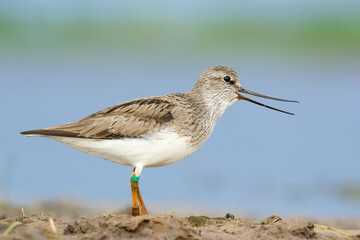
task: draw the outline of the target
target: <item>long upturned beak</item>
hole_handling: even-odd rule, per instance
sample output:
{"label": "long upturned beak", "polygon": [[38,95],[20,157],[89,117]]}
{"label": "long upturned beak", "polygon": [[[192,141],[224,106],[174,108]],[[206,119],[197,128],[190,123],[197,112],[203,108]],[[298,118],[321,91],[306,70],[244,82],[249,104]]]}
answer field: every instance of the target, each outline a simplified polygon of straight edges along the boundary
{"label": "long upturned beak", "polygon": [[[293,102],[300,103],[297,101],[293,100],[289,100],[277,98],[271,97],[253,92],[240,87],[239,92],[249,94],[255,96],[269,99],[274,100],[288,102]],[[261,103],[246,97],[238,93],[238,99],[241,100],[246,100],[248,101],[264,107],[281,112],[292,115],[296,115],[293,113],[292,113],[275,108],[272,107]]]}

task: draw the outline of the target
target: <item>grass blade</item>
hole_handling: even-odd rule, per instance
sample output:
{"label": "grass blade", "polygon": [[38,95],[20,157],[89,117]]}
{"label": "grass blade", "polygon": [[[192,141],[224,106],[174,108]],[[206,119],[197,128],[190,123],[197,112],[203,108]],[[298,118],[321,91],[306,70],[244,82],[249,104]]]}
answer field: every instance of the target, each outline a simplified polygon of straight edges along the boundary
{"label": "grass blade", "polygon": [[4,232],[3,235],[6,236],[18,225],[22,223],[16,221],[14,222],[12,222]]}

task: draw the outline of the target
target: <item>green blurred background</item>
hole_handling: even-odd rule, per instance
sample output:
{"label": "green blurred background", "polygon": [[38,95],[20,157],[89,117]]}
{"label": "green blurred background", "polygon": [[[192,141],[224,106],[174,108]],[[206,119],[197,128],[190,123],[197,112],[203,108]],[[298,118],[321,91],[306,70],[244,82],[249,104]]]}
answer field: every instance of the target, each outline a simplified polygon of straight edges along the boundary
{"label": "green blurred background", "polygon": [[150,3],[136,2],[129,3],[112,1],[104,3],[100,1],[77,1],[76,3],[68,1],[56,1],[48,2],[39,0],[29,3],[22,1],[2,1],[0,21],[0,46],[2,51],[34,54],[63,53],[112,53],[116,54],[138,52],[143,54],[170,55],[231,56],[256,51],[265,55],[263,51],[275,54],[298,55],[304,57],[335,58],[339,60],[355,58],[359,57],[360,21],[358,1],[329,1],[325,2],[297,1],[275,1],[271,3],[264,1],[256,1],[249,3],[242,1],[200,1],[196,3],[185,1],[180,3],[155,1]]}

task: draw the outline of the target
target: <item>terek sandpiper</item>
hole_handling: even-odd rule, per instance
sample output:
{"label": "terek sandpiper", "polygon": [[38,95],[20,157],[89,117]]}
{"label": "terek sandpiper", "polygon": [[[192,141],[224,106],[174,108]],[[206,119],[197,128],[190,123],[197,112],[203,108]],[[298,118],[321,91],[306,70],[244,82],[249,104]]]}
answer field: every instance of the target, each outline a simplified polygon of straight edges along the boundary
{"label": "terek sandpiper", "polygon": [[239,100],[245,100],[274,110],[293,115],[292,113],[277,109],[263,104],[248,98],[239,93],[244,93],[279,101],[294,102],[298,101],[275,98],[259,94],[242,88],[237,74],[233,69],[223,66],[214,66],[203,72],[192,89],[186,93],[178,93],[138,99],[118,104],[100,111],[78,121],[47,128],[22,132],[21,135],[48,137],[59,141],[76,149],[105,159],[117,163],[134,167],[131,178],[132,200],[133,204],[132,211],[133,216],[139,215],[139,203],[142,214],[148,214],[141,196],[138,184],[139,178],[143,167],[159,167],[177,162],[191,155],[206,141],[211,134],[218,119],[228,107]]}

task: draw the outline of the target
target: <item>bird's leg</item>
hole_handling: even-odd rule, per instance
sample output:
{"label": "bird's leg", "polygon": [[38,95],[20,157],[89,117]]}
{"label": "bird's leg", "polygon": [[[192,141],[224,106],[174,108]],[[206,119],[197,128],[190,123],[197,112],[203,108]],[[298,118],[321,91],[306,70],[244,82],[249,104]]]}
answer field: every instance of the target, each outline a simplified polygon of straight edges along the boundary
{"label": "bird's leg", "polygon": [[138,180],[139,178],[135,176],[135,172],[136,168],[134,168],[130,181],[131,182],[132,200],[132,205],[133,203],[132,210],[132,215],[135,216],[139,216],[138,196]]}
{"label": "bird's leg", "polygon": [[139,215],[139,211],[138,202],[139,202],[142,214],[143,215],[149,214],[148,213],[141,195],[138,184],[139,178],[135,173],[136,169],[135,167],[134,169],[131,177],[131,181],[132,199],[133,205],[132,210],[132,214],[133,216],[137,216]]}
{"label": "bird's leg", "polygon": [[131,183],[132,199],[132,205],[133,203],[132,210],[132,215],[134,216],[138,216],[139,214],[139,209],[137,201],[138,184],[132,181],[132,180],[131,178]]}
{"label": "bird's leg", "polygon": [[139,204],[141,209],[142,215],[147,215],[148,213],[143,200],[141,195],[139,187],[137,187],[137,195]]}

